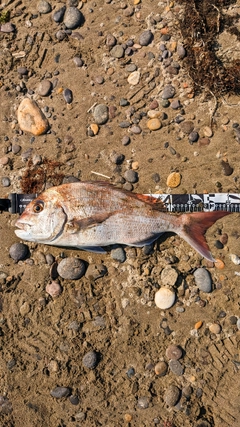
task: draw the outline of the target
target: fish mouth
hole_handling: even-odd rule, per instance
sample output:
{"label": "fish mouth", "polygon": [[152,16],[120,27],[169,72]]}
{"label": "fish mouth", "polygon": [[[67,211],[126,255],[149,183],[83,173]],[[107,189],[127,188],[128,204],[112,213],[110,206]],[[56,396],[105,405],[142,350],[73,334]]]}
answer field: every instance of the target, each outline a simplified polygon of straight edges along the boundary
{"label": "fish mouth", "polygon": [[15,229],[15,233],[19,238],[26,239],[28,237],[29,239],[29,235],[31,230],[31,225],[28,223],[23,222],[19,220],[18,219],[15,223],[15,226],[19,228],[16,231]]}

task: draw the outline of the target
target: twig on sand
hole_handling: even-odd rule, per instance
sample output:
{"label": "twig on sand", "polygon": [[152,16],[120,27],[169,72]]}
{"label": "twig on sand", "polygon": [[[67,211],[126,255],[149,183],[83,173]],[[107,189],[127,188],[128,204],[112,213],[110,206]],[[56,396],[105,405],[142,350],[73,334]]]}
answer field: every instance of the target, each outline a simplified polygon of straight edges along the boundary
{"label": "twig on sand", "polygon": [[107,179],[111,179],[112,178],[108,176],[97,172],[91,171],[91,173],[105,178]]}

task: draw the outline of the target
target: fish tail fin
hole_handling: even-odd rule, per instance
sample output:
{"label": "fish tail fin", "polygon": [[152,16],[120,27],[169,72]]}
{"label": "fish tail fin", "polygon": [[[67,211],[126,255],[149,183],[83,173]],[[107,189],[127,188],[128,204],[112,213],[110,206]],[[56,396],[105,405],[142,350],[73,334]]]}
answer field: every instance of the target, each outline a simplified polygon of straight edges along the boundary
{"label": "fish tail fin", "polygon": [[211,227],[216,221],[225,216],[230,214],[232,212],[222,211],[214,211],[212,212],[196,212],[188,214],[184,214],[178,217],[180,223],[181,231],[177,233],[187,242],[198,252],[204,257],[208,260],[214,262],[215,260],[212,255],[204,236],[207,229]]}

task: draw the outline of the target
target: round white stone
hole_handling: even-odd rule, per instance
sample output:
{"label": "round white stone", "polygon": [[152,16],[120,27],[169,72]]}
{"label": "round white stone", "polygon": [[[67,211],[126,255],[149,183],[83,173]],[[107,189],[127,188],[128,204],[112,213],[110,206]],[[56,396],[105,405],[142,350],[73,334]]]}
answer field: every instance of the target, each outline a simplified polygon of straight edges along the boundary
{"label": "round white stone", "polygon": [[155,303],[157,307],[164,310],[165,309],[172,307],[175,301],[175,294],[173,291],[166,287],[162,287],[156,292],[155,297]]}

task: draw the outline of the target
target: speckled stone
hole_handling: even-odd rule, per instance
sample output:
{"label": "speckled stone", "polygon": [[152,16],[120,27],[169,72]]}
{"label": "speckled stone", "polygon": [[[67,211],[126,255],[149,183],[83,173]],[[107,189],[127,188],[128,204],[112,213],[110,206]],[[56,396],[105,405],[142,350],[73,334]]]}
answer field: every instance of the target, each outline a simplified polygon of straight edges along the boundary
{"label": "speckled stone", "polygon": [[196,285],[199,289],[201,291],[206,293],[210,293],[212,290],[212,282],[210,274],[205,268],[197,268],[199,269],[195,270],[193,274],[195,279]]}
{"label": "speckled stone", "polygon": [[44,14],[50,13],[52,9],[51,4],[44,0],[40,0],[37,5],[37,9],[39,13]]}
{"label": "speckled stone", "polygon": [[71,392],[70,388],[67,387],[57,386],[50,392],[51,396],[58,399],[66,397],[70,395],[71,393]]}
{"label": "speckled stone", "polygon": [[105,124],[108,121],[109,115],[108,107],[104,104],[98,104],[94,109],[93,115],[95,123],[101,125],[101,124]]}
{"label": "speckled stone", "polygon": [[162,97],[164,100],[167,99],[173,98],[173,95],[174,97],[176,90],[175,92],[175,88],[172,85],[168,84],[170,85],[166,85],[165,88],[164,88],[162,93]]}
{"label": "speckled stone", "polygon": [[90,369],[95,369],[98,363],[98,356],[96,352],[94,351],[88,351],[84,356],[82,360],[83,365],[87,368]]}
{"label": "speckled stone", "polygon": [[21,130],[31,133],[34,135],[40,135],[46,133],[49,127],[48,121],[38,106],[36,102],[28,98],[24,98],[20,104],[18,108],[17,114],[19,126]]}
{"label": "speckled stone", "polygon": [[116,45],[111,49],[110,53],[113,57],[119,59],[123,57],[124,55],[124,48],[120,45]]}
{"label": "speckled stone", "polygon": [[126,259],[126,254],[123,248],[121,247],[117,247],[119,248],[112,249],[111,252],[111,258],[118,262],[123,263]]}
{"label": "speckled stone", "polygon": [[67,29],[74,29],[80,26],[83,22],[83,14],[75,7],[68,7],[65,12],[63,21]]}
{"label": "speckled stone", "polygon": [[164,400],[167,405],[171,407],[175,406],[179,400],[180,398],[181,393],[179,388],[177,387],[178,386],[172,385],[165,391],[164,396]]}
{"label": "speckled stone", "polygon": [[172,172],[167,178],[167,179],[166,183],[168,187],[173,188],[175,188],[180,185],[181,181],[181,177],[180,173],[176,172]]}
{"label": "speckled stone", "polygon": [[130,74],[127,79],[129,84],[132,85],[137,85],[139,83],[140,77],[140,71],[138,70],[136,71],[135,71]]}
{"label": "speckled stone", "polygon": [[12,259],[17,262],[21,260],[24,260],[29,254],[29,250],[28,246],[22,243],[14,243],[10,248],[9,253]]}
{"label": "speckled stone", "polygon": [[138,180],[138,173],[135,171],[131,169],[127,170],[124,174],[124,178],[129,182],[132,183],[136,183]]}
{"label": "speckled stone", "polygon": [[147,30],[142,33],[141,34],[139,38],[139,44],[142,46],[146,46],[150,44],[152,42],[153,38],[153,33],[149,30]]}
{"label": "speckled stone", "polygon": [[178,346],[174,344],[172,344],[168,346],[166,350],[166,354],[167,358],[173,360],[177,360],[181,358],[183,353],[181,348]]}
{"label": "speckled stone", "polygon": [[162,126],[162,125],[161,121],[157,118],[153,118],[149,120],[148,119],[147,125],[148,129],[152,131],[155,131],[161,128]]}
{"label": "speckled stone", "polygon": [[57,23],[59,23],[63,21],[64,14],[66,10],[66,6],[63,6],[53,13],[53,20]]}
{"label": "speckled stone", "polygon": [[107,272],[107,268],[102,264],[90,264],[87,269],[86,272],[85,277],[89,279],[97,280],[99,278],[104,276]]}
{"label": "speckled stone", "polygon": [[186,51],[184,47],[182,45],[178,45],[177,48],[177,53],[180,59],[183,59],[186,55]]}
{"label": "speckled stone", "polygon": [[67,279],[77,280],[83,276],[85,272],[85,266],[83,261],[78,258],[71,257],[67,257],[60,261],[57,268],[58,273],[62,278]]}
{"label": "speckled stone", "polygon": [[169,363],[169,367],[171,371],[172,372],[176,375],[180,376],[183,375],[184,371],[184,368],[178,360],[170,360]]}
{"label": "speckled stone", "polygon": [[52,89],[52,82],[46,79],[40,82],[38,87],[37,90],[37,91],[39,95],[44,97],[49,95]]}
{"label": "speckled stone", "polygon": [[187,135],[191,134],[191,133],[194,129],[194,123],[191,121],[188,120],[184,121],[180,123],[180,127],[183,133],[187,134]]}
{"label": "speckled stone", "polygon": [[178,278],[178,272],[172,267],[165,267],[161,272],[161,281],[164,286],[174,286]]}
{"label": "speckled stone", "polygon": [[165,376],[167,372],[168,368],[168,366],[166,362],[162,361],[161,361],[157,363],[154,368],[156,375],[161,376],[159,377],[164,376]]}

